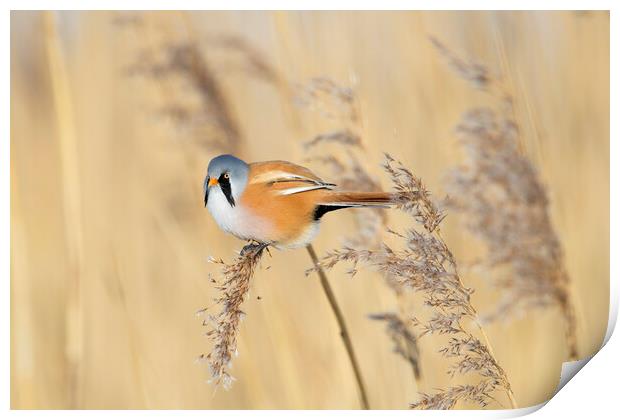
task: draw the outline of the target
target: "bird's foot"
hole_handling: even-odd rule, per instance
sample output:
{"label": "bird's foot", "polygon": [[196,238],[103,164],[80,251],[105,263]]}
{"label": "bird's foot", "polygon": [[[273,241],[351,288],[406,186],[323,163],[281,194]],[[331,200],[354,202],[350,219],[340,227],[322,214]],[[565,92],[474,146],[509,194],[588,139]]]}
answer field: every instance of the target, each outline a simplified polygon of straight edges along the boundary
{"label": "bird's foot", "polygon": [[268,253],[269,252],[268,247],[270,245],[269,243],[265,243],[259,242],[255,240],[250,240],[248,244],[245,245],[242,249],[240,253],[241,256],[245,256],[249,253],[258,253],[267,248]]}

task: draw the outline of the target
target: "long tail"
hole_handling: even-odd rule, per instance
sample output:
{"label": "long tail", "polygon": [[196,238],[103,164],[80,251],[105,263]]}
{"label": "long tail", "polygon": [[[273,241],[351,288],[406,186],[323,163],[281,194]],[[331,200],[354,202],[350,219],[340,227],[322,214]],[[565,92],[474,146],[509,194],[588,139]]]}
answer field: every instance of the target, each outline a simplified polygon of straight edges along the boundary
{"label": "long tail", "polygon": [[387,206],[393,203],[393,194],[385,192],[347,192],[331,191],[325,196],[325,201],[320,204],[325,205],[344,206],[353,207],[364,207]]}
{"label": "long tail", "polygon": [[314,217],[316,221],[326,213],[332,211],[347,208],[372,207],[386,208],[395,203],[393,193],[379,192],[348,192],[330,191],[319,204],[315,211]]}

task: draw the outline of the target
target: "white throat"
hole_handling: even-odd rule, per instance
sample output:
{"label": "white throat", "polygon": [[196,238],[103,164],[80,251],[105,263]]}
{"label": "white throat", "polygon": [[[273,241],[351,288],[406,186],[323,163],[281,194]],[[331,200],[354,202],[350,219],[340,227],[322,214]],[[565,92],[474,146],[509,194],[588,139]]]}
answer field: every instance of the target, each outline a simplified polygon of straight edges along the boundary
{"label": "white throat", "polygon": [[258,218],[243,208],[236,196],[235,199],[236,206],[231,206],[220,187],[221,186],[213,186],[209,192],[207,206],[210,213],[220,228],[225,231],[241,239],[246,240],[252,239],[263,242],[269,242],[269,234],[271,227],[267,221]]}
{"label": "white throat", "polygon": [[207,207],[212,216],[221,229],[236,236],[241,237],[240,226],[240,213],[237,206],[232,206],[227,200],[220,186],[215,186],[210,189],[208,196]]}

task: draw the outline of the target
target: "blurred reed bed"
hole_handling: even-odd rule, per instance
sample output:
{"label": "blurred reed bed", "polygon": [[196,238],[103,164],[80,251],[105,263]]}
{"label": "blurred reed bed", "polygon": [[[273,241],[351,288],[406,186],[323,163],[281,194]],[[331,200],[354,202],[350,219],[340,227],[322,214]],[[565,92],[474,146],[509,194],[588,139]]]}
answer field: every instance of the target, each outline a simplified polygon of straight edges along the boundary
{"label": "blurred reed bed", "polygon": [[[457,385],[428,394],[422,389],[419,401],[411,404],[412,409],[452,409],[460,402],[474,402],[483,408],[496,401],[495,390],[505,391],[511,408],[516,408],[517,404],[507,375],[494,356],[490,343],[478,319],[478,313],[471,303],[472,290],[465,287],[458,273],[456,260],[438,231],[445,214],[432,202],[430,192],[426,189],[421,180],[399,162],[387,155],[384,167],[392,179],[397,207],[411,216],[422,229],[411,228],[405,234],[389,231],[405,242],[404,249],[394,250],[385,243],[377,250],[346,247],[328,252],[321,262],[322,267],[329,269],[342,262],[351,262],[355,265],[365,264],[382,272],[389,273],[403,285],[424,296],[424,305],[432,310],[432,315],[428,320],[412,319],[420,332],[419,337],[429,334],[449,336],[448,344],[438,350],[444,357],[454,361],[448,372],[450,376],[472,373],[480,375],[481,380],[474,385]],[[483,338],[483,342],[470,332],[466,322],[474,323]]]}
{"label": "blurred reed bed", "polygon": [[[361,135],[360,105],[354,87],[342,87],[329,78],[320,77],[298,86],[294,100],[301,111],[314,112],[335,125],[334,129],[316,135],[302,144],[308,164],[318,164],[327,168],[330,178],[341,190],[358,191],[383,191],[378,176],[372,174],[368,164],[363,164],[369,157]],[[406,292],[401,283],[386,272],[382,274],[388,287],[394,292],[399,306],[394,312],[370,314],[368,319],[386,322],[386,333],[394,345],[394,352],[404,358],[411,366],[414,378],[420,387],[421,369],[419,358],[420,350],[410,329],[411,322],[408,312]],[[352,248],[366,247],[372,249],[381,244],[388,220],[388,211],[383,208],[354,209],[351,213],[354,218],[354,231],[343,238],[343,245]]]}
{"label": "blurred reed bed", "polygon": [[486,254],[476,262],[476,269],[491,271],[495,287],[501,290],[502,296],[491,312],[485,315],[486,322],[520,315],[531,308],[559,308],[564,319],[569,360],[578,359],[576,318],[569,278],[565,268],[562,247],[551,223],[548,194],[534,165],[519,149],[519,126],[513,118],[513,98],[499,79],[491,77],[487,68],[481,64],[461,59],[435,38],[430,39],[459,76],[476,87],[494,96],[499,103],[499,114],[490,107],[470,109],[466,111],[456,130],[458,140],[466,153],[466,161],[450,171],[447,181],[448,207],[461,215],[462,224],[472,235],[481,239],[486,245]]}
{"label": "blurred reed bed", "polygon": [[[327,169],[330,181],[336,183],[339,189],[354,191],[378,191],[382,189],[377,177],[372,176],[367,165],[362,164],[363,159],[369,157],[360,134],[359,104],[353,88],[340,86],[330,78],[314,78],[307,83],[297,87],[297,94],[293,99],[301,111],[316,113],[336,126],[333,130],[317,134],[302,143],[305,160],[309,165],[318,165]],[[379,241],[387,217],[385,209],[380,208],[360,209],[351,212],[355,220],[356,228],[354,234],[346,238],[344,242],[353,246],[357,244],[371,244]]]}
{"label": "blurred reed bed", "polygon": [[69,77],[58,31],[58,24],[53,12],[44,12],[44,21],[47,62],[52,87],[53,107],[55,114],[59,139],[62,180],[61,196],[63,205],[68,257],[70,267],[68,296],[66,306],[66,318],[65,356],[68,364],[69,407],[76,407],[82,391],[80,361],[84,353],[83,345],[84,335],[82,278],[84,272],[83,251],[83,219],[81,207],[81,191],[79,169],[80,162],[78,152],[79,144],[76,131],[74,105],[71,97]]}
{"label": "blurred reed bed", "polygon": [[[233,150],[249,161],[282,158],[301,163],[315,155],[307,164],[330,180],[388,185],[386,175],[372,170],[382,151],[389,150],[433,186],[462,158],[452,140],[455,121],[476,102],[494,111],[468,114],[464,136],[486,124],[499,127],[507,121],[519,122],[518,151],[535,169],[537,182],[546,189],[546,212],[559,246],[544,244],[551,258],[523,254],[522,263],[549,264],[554,257],[570,279],[580,356],[596,350],[605,331],[608,295],[608,224],[609,22],[607,13],[533,12],[307,13],[171,12],[150,13],[58,12],[46,21],[39,12],[11,13],[11,217],[12,228],[11,406],[17,408],[358,408],[357,391],[329,308],[315,283],[290,274],[309,267],[305,253],[274,254],[271,270],[256,270],[251,285],[255,299],[245,299],[241,310],[251,313],[239,327],[234,375],[239,379],[231,391],[213,393],[204,371],[191,363],[206,345],[190,314],[218,295],[208,280],[207,255],[229,256],[240,243],[220,233],[201,206],[200,188],[207,161],[216,154]],[[472,372],[451,378],[443,372],[461,357],[442,357],[437,348],[453,353],[445,336],[427,334],[416,342],[423,381],[414,381],[409,356],[391,357],[392,348],[401,356],[416,332],[407,313],[425,321],[434,314],[414,297],[403,305],[394,290],[366,270],[358,270],[354,286],[336,267],[329,276],[348,325],[373,408],[403,408],[421,391],[429,394],[413,404],[476,407],[497,369],[487,377]],[[566,351],[556,310],[527,311],[507,324],[484,324],[496,357],[521,406],[538,404],[552,395]],[[493,314],[501,300],[481,278],[499,278],[515,269],[505,264],[469,272],[467,262],[484,260],[487,254],[449,217],[440,226],[466,285],[476,289],[471,302],[481,314]],[[427,34],[436,34],[448,45],[490,64],[473,70],[466,59],[452,64],[469,72],[467,79],[481,86],[494,86],[498,67],[513,99],[511,107],[481,89],[473,90],[451,77]],[[315,246],[320,250],[360,240],[349,233],[358,229],[356,217],[333,215],[324,224]],[[345,101],[353,92],[355,117],[343,106],[336,113],[293,102],[308,79],[331,101],[331,89]],[[386,224],[376,212],[360,218],[371,238],[400,242],[401,237],[383,234]],[[405,233],[412,219],[392,211],[388,220],[393,231]],[[558,306],[551,284],[545,284],[545,308]],[[500,290],[521,294],[531,286],[525,281]],[[506,407],[501,379],[492,395]],[[368,328],[368,314],[388,329]],[[355,89],[342,88],[327,80],[348,81]],[[535,202],[544,225],[542,200]]]}
{"label": "blurred reed bed", "polygon": [[[551,224],[547,210],[548,202],[546,190],[541,184],[531,163],[516,150],[515,127],[511,121],[501,120],[489,109],[476,109],[468,112],[459,126],[459,139],[467,149],[469,159],[464,165],[455,169],[450,176],[450,206],[462,214],[467,230],[487,243],[487,255],[477,262],[478,268],[494,271],[494,285],[503,291],[503,295],[493,311],[485,316],[486,321],[519,316],[531,308],[559,308],[565,320],[566,336],[569,359],[574,360],[578,358],[575,315],[570,290],[570,282],[564,266],[561,246]],[[507,274],[500,269],[509,266]]]}
{"label": "blurred reed bed", "polygon": [[184,37],[173,37],[165,30],[150,24],[149,20],[138,14],[129,19],[121,15],[115,22],[126,30],[133,30],[144,44],[136,53],[135,62],[128,65],[126,71],[129,76],[144,78],[158,84],[163,94],[163,105],[153,111],[171,121],[177,131],[184,137],[189,137],[200,143],[207,151],[218,150],[238,151],[242,140],[238,123],[231,112],[229,101],[221,83],[222,74],[213,70],[198,40],[194,39],[193,30],[185,19],[181,20],[186,27]]}
{"label": "blurred reed bed", "polygon": [[403,320],[401,314],[390,312],[384,313],[374,313],[369,315],[370,319],[385,322],[385,332],[393,343],[393,352],[404,358],[411,366],[415,379],[421,379],[420,352],[417,342],[417,337],[411,330],[407,322]]}

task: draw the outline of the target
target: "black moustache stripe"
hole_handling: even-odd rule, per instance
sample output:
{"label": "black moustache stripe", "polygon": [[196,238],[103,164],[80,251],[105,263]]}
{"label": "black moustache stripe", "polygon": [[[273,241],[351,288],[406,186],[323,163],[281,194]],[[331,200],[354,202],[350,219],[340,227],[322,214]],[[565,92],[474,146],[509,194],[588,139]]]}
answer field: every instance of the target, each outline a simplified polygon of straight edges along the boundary
{"label": "black moustache stripe", "polygon": [[235,201],[232,195],[230,180],[229,179],[224,177],[225,176],[221,176],[218,181],[223,192],[229,204],[233,207],[235,206]]}
{"label": "black moustache stripe", "polygon": [[208,202],[209,188],[209,184],[210,178],[211,177],[207,176],[204,181],[203,187],[204,189],[204,206],[207,207]]}

